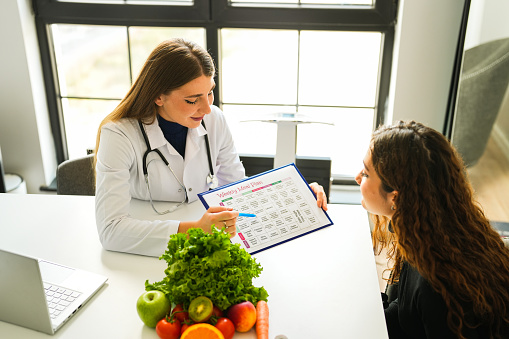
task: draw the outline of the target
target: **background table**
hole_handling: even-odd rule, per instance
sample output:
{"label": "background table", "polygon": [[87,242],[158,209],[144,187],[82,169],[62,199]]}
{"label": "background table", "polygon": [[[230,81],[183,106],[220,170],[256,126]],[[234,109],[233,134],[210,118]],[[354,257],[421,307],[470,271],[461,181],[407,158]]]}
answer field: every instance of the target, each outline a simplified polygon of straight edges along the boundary
{"label": "background table", "polygon": [[[252,282],[257,286],[264,286],[269,294],[270,322],[270,339],[282,334],[291,339],[330,338],[388,338],[386,330],[366,212],[359,205],[329,205],[329,213],[334,225],[259,253],[254,256],[263,268],[262,274]],[[74,196],[0,194],[0,248],[103,274],[109,278],[107,284],[66,324],[56,334],[54,338],[157,338],[155,331],[143,325],[136,312],[136,300],[144,291],[144,280],[159,281],[164,277],[165,262],[156,258],[105,251],[99,241],[95,224],[94,197]],[[0,321],[0,338],[47,338],[47,335]],[[180,209],[179,213],[191,219],[203,212],[203,207],[197,202]],[[156,218],[147,202],[138,202],[132,207],[133,212]],[[236,333],[235,338],[257,338],[252,329],[249,333]]]}

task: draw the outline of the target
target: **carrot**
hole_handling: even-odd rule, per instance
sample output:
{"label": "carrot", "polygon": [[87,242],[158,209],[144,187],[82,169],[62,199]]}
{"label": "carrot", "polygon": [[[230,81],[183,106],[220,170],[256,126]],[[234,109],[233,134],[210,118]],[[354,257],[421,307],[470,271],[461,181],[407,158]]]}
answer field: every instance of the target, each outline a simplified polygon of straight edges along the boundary
{"label": "carrot", "polygon": [[257,339],[269,339],[269,310],[268,306],[266,302],[262,300],[259,300],[256,306],[256,317],[257,315],[256,327]]}

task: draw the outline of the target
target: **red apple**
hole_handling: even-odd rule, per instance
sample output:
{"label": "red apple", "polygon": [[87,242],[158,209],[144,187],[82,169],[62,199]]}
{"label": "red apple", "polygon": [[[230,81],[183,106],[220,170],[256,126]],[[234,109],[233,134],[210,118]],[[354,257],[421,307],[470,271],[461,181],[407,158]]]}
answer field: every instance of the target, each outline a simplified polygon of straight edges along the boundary
{"label": "red apple", "polygon": [[241,332],[247,332],[253,327],[256,322],[256,308],[250,301],[246,301],[232,306],[228,309],[227,316],[233,323],[236,331]]}

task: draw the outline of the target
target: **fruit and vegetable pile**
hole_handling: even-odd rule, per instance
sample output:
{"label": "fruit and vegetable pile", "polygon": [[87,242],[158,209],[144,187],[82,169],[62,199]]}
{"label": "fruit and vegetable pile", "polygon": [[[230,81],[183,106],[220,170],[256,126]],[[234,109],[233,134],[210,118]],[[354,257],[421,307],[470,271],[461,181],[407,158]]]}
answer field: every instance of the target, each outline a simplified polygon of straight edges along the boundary
{"label": "fruit and vegetable pile", "polygon": [[236,331],[245,333],[255,327],[258,338],[268,338],[268,307],[267,303],[268,293],[263,287],[252,286],[252,279],[260,275],[262,268],[253,257],[237,244],[231,244],[229,236],[224,232],[213,227],[210,234],[200,229],[191,229],[186,233],[173,234],[170,238],[167,249],[160,259],[164,259],[168,264],[163,281],[153,283],[145,282],[145,292],[137,300],[137,311],[142,321],[149,327],[155,327],[157,335],[163,339],[187,339],[204,338],[231,339]]}

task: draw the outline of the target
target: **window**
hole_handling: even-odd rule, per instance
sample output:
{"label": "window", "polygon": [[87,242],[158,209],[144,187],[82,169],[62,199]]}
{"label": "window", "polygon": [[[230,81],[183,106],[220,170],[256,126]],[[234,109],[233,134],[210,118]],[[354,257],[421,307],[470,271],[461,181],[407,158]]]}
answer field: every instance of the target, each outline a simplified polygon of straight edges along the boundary
{"label": "window", "polygon": [[326,4],[335,5],[364,5],[373,6],[373,0],[352,0],[348,1],[328,0],[280,0],[276,1],[272,0],[232,0],[231,3],[235,5],[236,4],[244,4],[244,3],[253,5],[253,4],[276,5],[276,4],[280,5],[284,4],[307,5],[313,4],[320,5],[328,5]]}
{"label": "window", "polygon": [[194,0],[55,0],[59,2],[83,3],[107,4],[131,4],[152,5],[168,5],[172,6],[185,5],[192,5]]}
{"label": "window", "polygon": [[[262,120],[264,116],[276,113],[296,113],[318,123],[297,125],[297,155],[331,157],[333,161],[333,174],[352,175],[358,170],[373,127],[381,40],[381,32],[364,32],[285,30],[221,29],[221,35],[223,60],[220,74],[223,92],[222,107],[228,119],[238,150],[242,153],[274,154],[276,150],[276,126],[261,122],[247,122],[251,120]],[[357,147],[350,141],[355,138],[361,141]]]}
{"label": "window", "polygon": [[276,114],[291,113],[315,122],[297,125],[297,155],[332,157],[334,178],[352,178],[360,166],[373,127],[382,120],[389,80],[395,6],[391,0],[372,1],[368,0],[281,0],[275,1],[255,0],[182,0],[178,1],[150,0],[80,0],[34,0],[46,86],[58,161],[82,156],[94,146],[98,123],[114,108],[127,92],[149,53],[158,43],[170,37],[184,37],[199,43],[210,51],[218,66],[218,73],[215,104],[223,110],[231,128],[239,153],[275,154],[277,129],[275,124],[260,121]]}
{"label": "window", "polygon": [[189,39],[205,46],[205,28],[132,27],[104,25],[50,24],[54,45],[55,61],[62,108],[63,128],[65,132],[69,159],[85,156],[87,149],[95,148],[95,142],[98,126],[106,114],[114,109],[125,95],[139,72],[147,57],[155,46],[169,36],[177,36]]}

